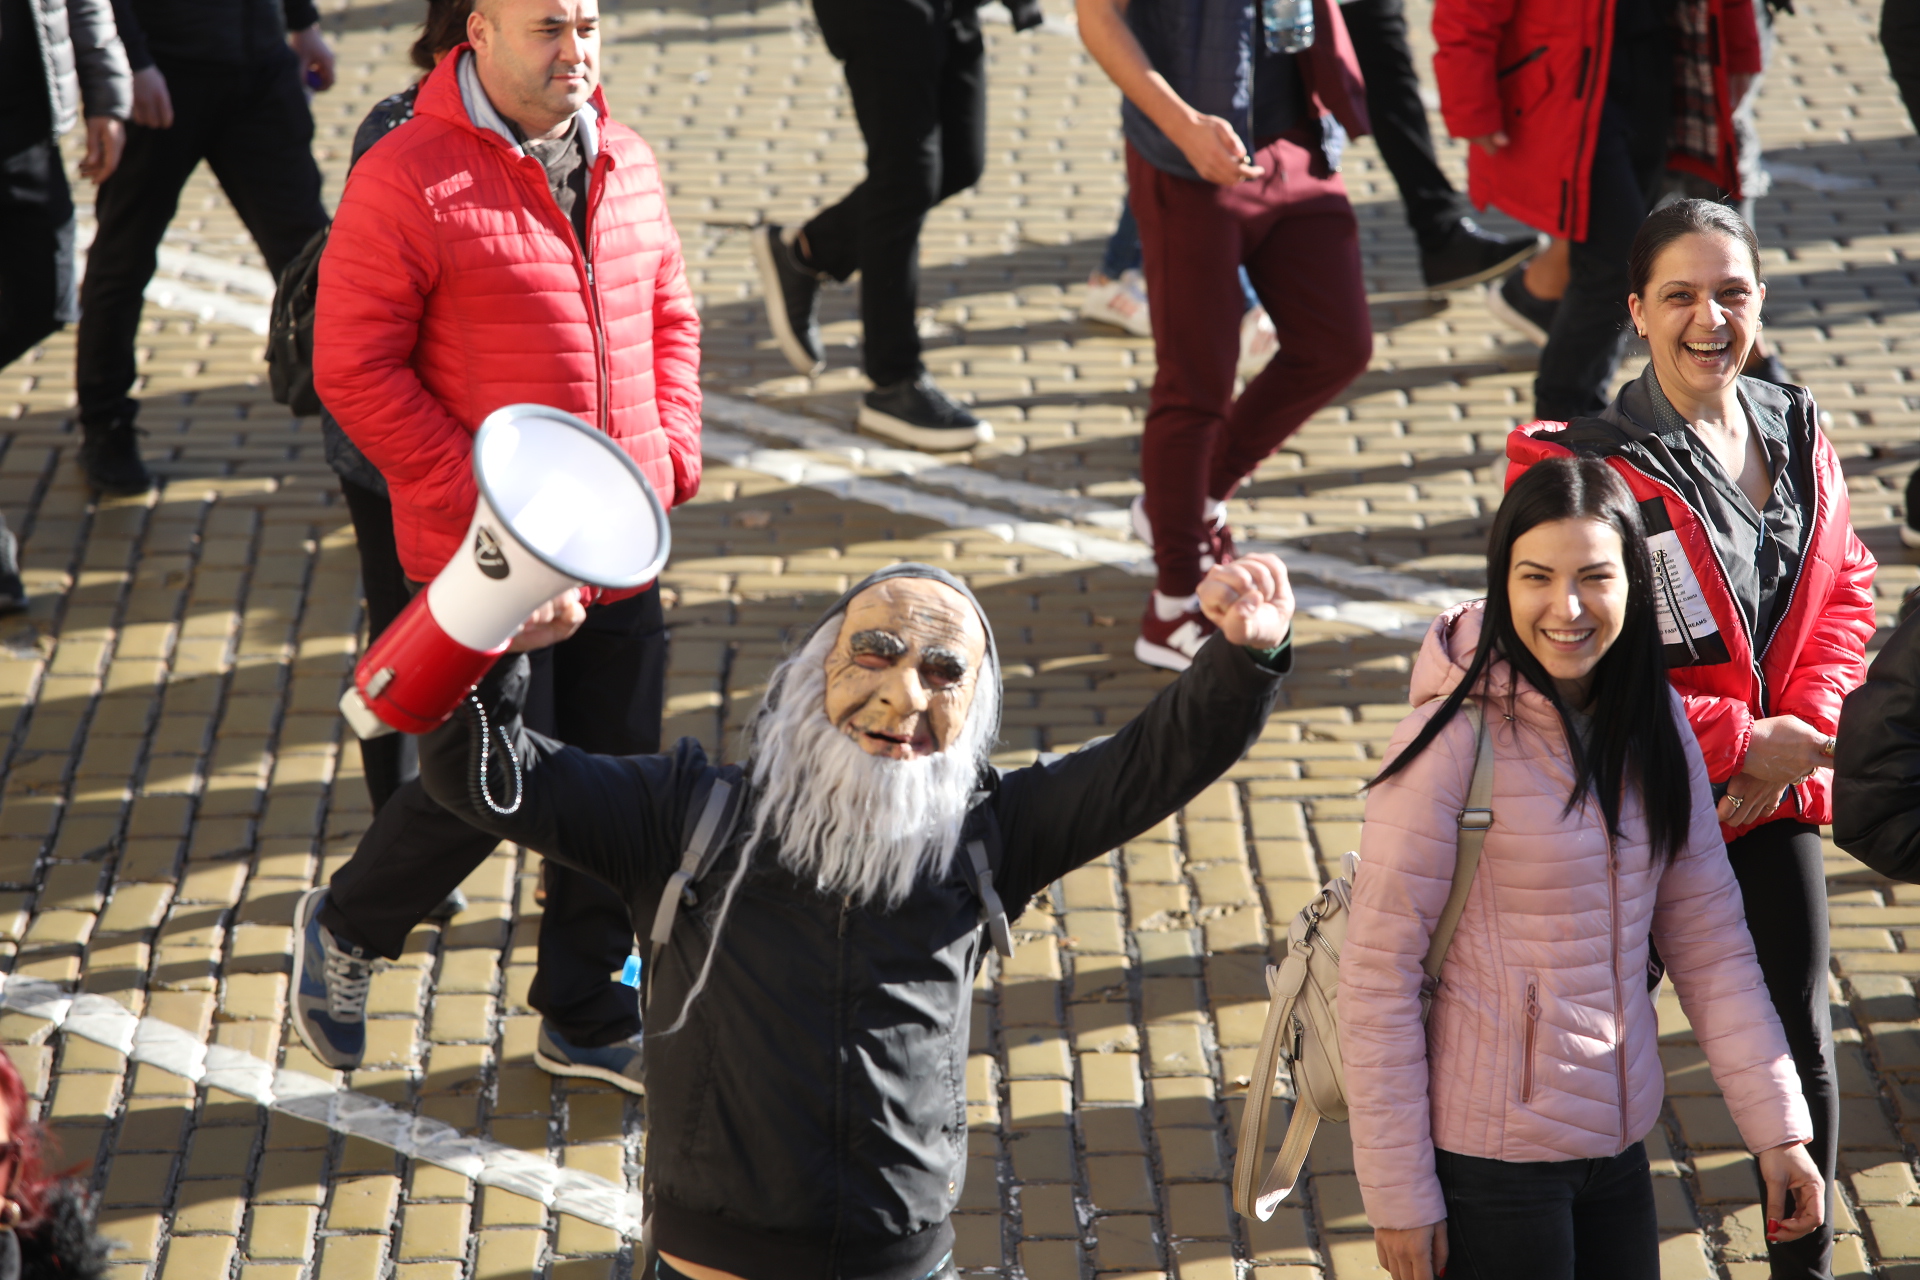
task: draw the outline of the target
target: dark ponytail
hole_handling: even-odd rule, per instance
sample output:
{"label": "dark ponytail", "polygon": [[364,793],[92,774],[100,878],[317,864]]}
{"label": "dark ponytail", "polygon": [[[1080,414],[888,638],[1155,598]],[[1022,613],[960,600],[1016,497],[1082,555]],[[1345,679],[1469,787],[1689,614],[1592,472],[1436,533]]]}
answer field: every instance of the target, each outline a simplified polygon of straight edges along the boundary
{"label": "dark ponytail", "polygon": [[[1487,556],[1488,589],[1481,638],[1465,676],[1411,743],[1372,780],[1377,784],[1402,771],[1432,743],[1472,691],[1479,689],[1494,659],[1505,659],[1517,676],[1548,699],[1561,719],[1574,766],[1574,780],[1565,811],[1571,813],[1589,792],[1597,799],[1609,832],[1618,837],[1621,797],[1629,780],[1639,788],[1655,861],[1668,861],[1686,847],[1691,825],[1689,766],[1674,712],[1654,602],[1652,569],[1640,512],[1623,480],[1599,459],[1562,457],[1535,464],[1508,491],[1492,523]],[[1591,744],[1583,743],[1554,682],[1514,629],[1507,583],[1516,539],[1539,525],[1565,519],[1593,519],[1610,525],[1621,538],[1629,594],[1621,634],[1594,668]]]}

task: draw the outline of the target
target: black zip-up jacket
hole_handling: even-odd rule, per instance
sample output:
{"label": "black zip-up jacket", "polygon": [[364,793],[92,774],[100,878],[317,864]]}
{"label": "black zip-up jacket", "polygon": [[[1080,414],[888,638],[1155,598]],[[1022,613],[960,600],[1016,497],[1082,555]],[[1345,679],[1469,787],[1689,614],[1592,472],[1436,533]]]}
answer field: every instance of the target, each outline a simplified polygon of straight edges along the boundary
{"label": "black zip-up jacket", "polygon": [[[961,1194],[967,1153],[965,1076],[972,984],[984,957],[982,910],[959,864],[971,839],[998,845],[993,883],[1011,915],[1053,880],[1143,832],[1189,801],[1239,760],[1261,732],[1292,654],[1287,648],[1270,669],[1218,636],[1200,650],[1191,668],[1109,739],[1026,768],[985,773],[951,873],[922,883],[892,912],[850,906],[786,871],[768,844],[755,850],[715,955],[711,978],[682,1031],[665,1036],[712,941],[712,919],[751,823],[743,818],[675,929],[653,975],[646,1047],[648,1123],[646,1182],[655,1248],[739,1275],[795,1280],[921,1280],[952,1250],[950,1214]],[[475,796],[479,756],[471,706],[421,741],[421,779],[434,799],[477,826],[604,880],[628,897],[636,921],[650,922],[719,770],[691,738],[666,755],[597,756],[523,730],[517,705],[525,662],[502,663],[478,691],[492,729],[491,796],[508,807],[514,783],[498,749],[503,727],[520,761],[523,790],[517,813],[502,816]]]}
{"label": "black zip-up jacket", "polygon": [[134,72],[153,66],[157,57],[171,63],[218,64],[226,67],[269,65],[294,58],[286,43],[286,34],[312,26],[320,18],[313,0],[112,0],[115,20]]}
{"label": "black zip-up jacket", "polygon": [[1909,613],[1869,667],[1866,681],[1846,698],[1839,721],[1834,766],[1833,832],[1836,844],[1876,871],[1901,882],[1920,883],[1920,612]]}

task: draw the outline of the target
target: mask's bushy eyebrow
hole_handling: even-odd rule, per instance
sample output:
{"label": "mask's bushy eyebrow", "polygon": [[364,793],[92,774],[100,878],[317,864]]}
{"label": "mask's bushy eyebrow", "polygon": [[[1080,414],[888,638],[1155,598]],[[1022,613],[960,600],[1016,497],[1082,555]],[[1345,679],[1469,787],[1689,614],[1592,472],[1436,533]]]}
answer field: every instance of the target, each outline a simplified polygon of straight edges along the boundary
{"label": "mask's bushy eyebrow", "polygon": [[950,681],[957,682],[964,678],[970,668],[967,655],[944,646],[930,645],[922,648],[922,666]]}
{"label": "mask's bushy eyebrow", "polygon": [[903,656],[909,650],[906,642],[895,633],[880,629],[868,629],[856,633],[849,639],[849,650],[855,654],[863,653],[892,658]]}

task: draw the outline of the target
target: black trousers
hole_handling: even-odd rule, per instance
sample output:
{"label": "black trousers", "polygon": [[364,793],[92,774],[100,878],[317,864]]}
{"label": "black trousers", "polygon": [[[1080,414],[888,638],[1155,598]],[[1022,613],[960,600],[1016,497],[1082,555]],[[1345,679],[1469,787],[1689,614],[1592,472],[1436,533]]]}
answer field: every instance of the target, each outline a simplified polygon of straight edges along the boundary
{"label": "black trousers", "polygon": [[7,367],[40,341],[76,318],[75,257],[75,211],[57,144],[51,137],[0,159],[0,368]]}
{"label": "black trousers", "polygon": [[[657,586],[634,598],[591,609],[581,630],[562,644],[530,654],[533,683],[524,717],[529,728],[588,750],[612,754],[646,754],[659,751],[669,647]],[[354,856],[333,875],[320,920],[338,937],[392,959],[399,956],[408,932],[490,855],[499,842],[433,802],[416,777],[399,783],[378,809]],[[593,1048],[626,1039],[640,1028],[636,992],[616,979],[633,946],[634,925],[625,899],[601,882],[549,861],[544,864],[546,898],[529,1001],[574,1044]],[[386,502],[370,490],[343,483],[359,529],[355,499]],[[391,508],[386,509],[384,528],[391,535]]]}
{"label": "black trousers", "polygon": [[100,188],[97,204],[98,228],[82,287],[76,376],[81,422],[104,423],[136,411],[129,395],[136,377],[135,347],[145,288],[154,274],[158,246],[177,209],[180,193],[198,163],[206,159],[275,277],[329,219],[321,202],[321,178],[311,152],[314,128],[297,63],[289,50],[286,58],[248,67],[159,60],[175,111],[175,124],[164,130],[128,124],[126,149],[118,169]]}
{"label": "black trousers", "polygon": [[1630,290],[1627,256],[1635,234],[1661,193],[1666,160],[1672,78],[1672,39],[1665,34],[1616,42],[1592,163],[1586,239],[1570,244],[1568,287],[1558,306],[1546,346],[1541,352],[1535,386],[1535,415],[1556,422],[1598,413],[1608,405],[1610,384],[1622,358],[1631,327],[1626,298]]}
{"label": "black trousers", "polygon": [[1920,130],[1920,0],[1884,0],[1879,33],[1891,72],[1916,130]]}
{"label": "black trousers", "polygon": [[[387,495],[343,477],[339,480],[356,536],[370,637],[382,634],[408,604],[413,592],[398,559],[391,503]],[[418,776],[416,739],[410,735],[397,733],[359,742],[364,776],[373,809],[377,814],[406,782]]]}
{"label": "black trousers", "polygon": [[1376,144],[1400,191],[1410,227],[1424,250],[1437,250],[1459,219],[1470,213],[1470,206],[1452,186],[1439,167],[1408,39],[1402,0],[1348,0],[1340,6],[1365,81],[1367,105]]}
{"label": "black trousers", "polygon": [[1833,1230],[1833,1185],[1838,1155],[1839,1105],[1828,989],[1829,935],[1825,876],[1818,827],[1784,820],[1765,823],[1728,845],[1728,857],[1740,888],[1757,956],[1799,1074],[1815,1133],[1807,1150],[1827,1183],[1826,1223],[1821,1229],[1797,1241],[1768,1247],[1773,1280],[1830,1280]]}
{"label": "black trousers", "polygon": [[1447,1207],[1448,1280],[1660,1280],[1657,1219],[1648,1159],[1642,1142],[1613,1157],[1545,1162],[1505,1162],[1436,1150],[1436,1167]]}
{"label": "black trousers", "polygon": [[928,210],[978,181],[985,164],[986,70],[983,41],[973,7],[950,0],[815,0],[815,14],[829,49],[843,64],[855,112],[867,149],[867,177],[842,200],[814,217],[803,229],[812,265],[841,282],[859,271],[864,371],[875,384],[884,387],[924,372],[915,314],[919,281],[918,238]]}

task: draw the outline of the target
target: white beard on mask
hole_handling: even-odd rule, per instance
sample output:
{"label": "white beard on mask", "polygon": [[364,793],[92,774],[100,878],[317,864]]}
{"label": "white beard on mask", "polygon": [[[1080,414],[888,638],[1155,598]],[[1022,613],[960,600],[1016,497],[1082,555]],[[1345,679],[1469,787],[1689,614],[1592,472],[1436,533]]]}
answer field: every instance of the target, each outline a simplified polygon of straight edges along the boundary
{"label": "white beard on mask", "polygon": [[855,905],[896,909],[923,876],[943,877],[951,866],[968,805],[997,734],[999,703],[998,667],[989,659],[977,675],[978,688],[962,731],[944,750],[919,759],[897,760],[868,754],[824,714],[825,660],[837,640],[838,627],[827,626],[776,670],[769,686],[768,703],[753,728],[751,778],[758,799],[749,849],[767,837],[776,844],[782,864],[798,875],[813,879],[823,893],[850,898]]}

